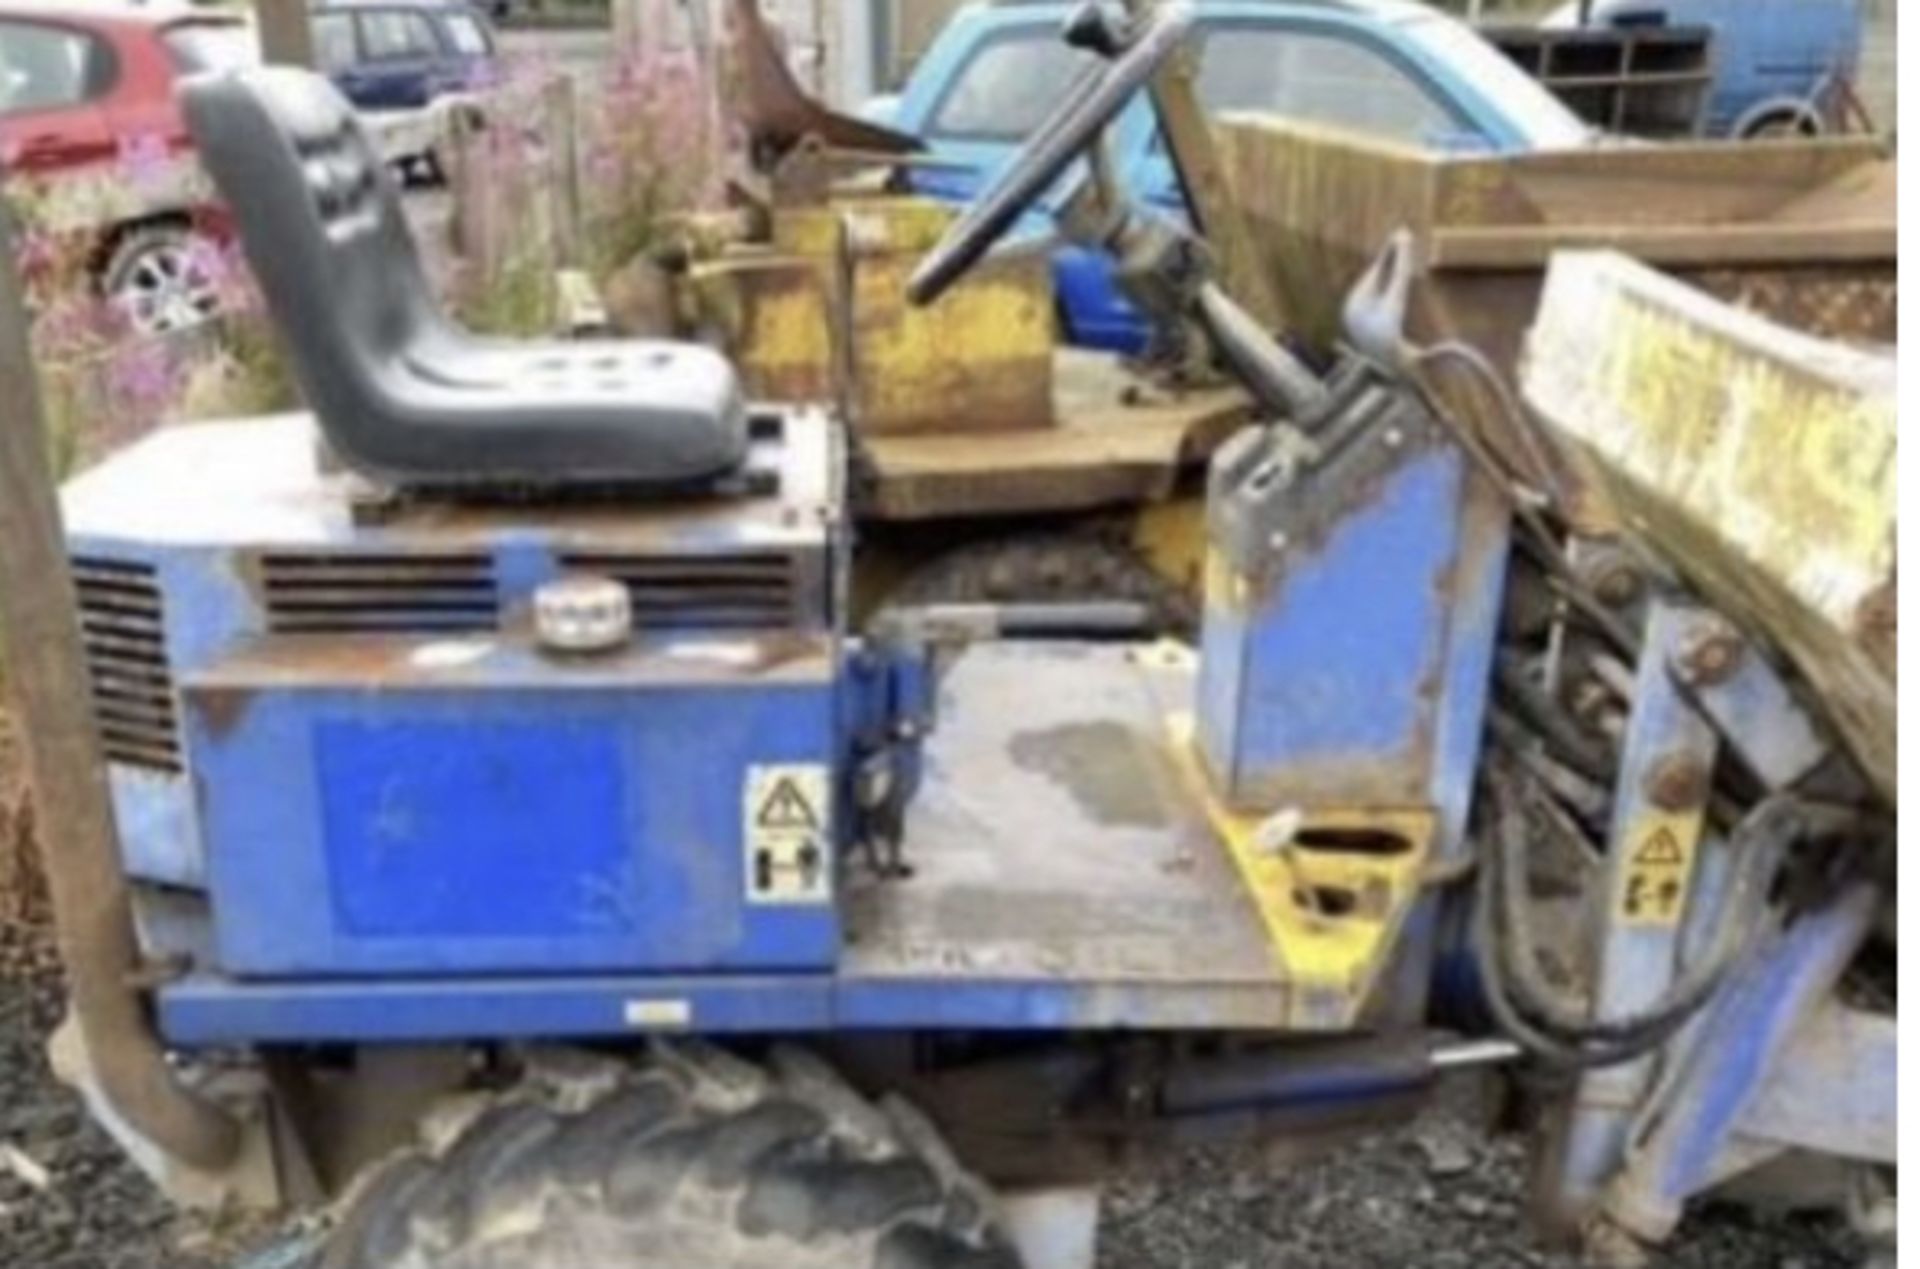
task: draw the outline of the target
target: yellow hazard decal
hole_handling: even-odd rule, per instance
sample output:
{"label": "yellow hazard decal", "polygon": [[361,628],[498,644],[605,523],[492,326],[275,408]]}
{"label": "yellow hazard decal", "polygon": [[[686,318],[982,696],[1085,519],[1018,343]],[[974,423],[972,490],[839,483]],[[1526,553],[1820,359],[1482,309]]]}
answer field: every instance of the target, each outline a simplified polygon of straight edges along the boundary
{"label": "yellow hazard decal", "polygon": [[820,764],[750,765],[743,791],[743,832],[746,898],[754,904],[818,904],[830,901],[832,894],[832,849],[830,787],[827,766]]}
{"label": "yellow hazard decal", "polygon": [[1685,911],[1702,824],[1701,814],[1671,814],[1655,812],[1641,818],[1628,836],[1626,866],[1620,870],[1614,917],[1625,924],[1677,926]]}

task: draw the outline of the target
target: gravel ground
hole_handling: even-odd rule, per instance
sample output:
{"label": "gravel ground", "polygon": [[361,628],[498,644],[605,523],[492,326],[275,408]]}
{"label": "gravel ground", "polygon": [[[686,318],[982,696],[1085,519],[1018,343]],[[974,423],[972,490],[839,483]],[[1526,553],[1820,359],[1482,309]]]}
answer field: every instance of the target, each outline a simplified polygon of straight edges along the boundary
{"label": "gravel ground", "polygon": [[[1227,1154],[1191,1154],[1164,1178],[1119,1186],[1110,1199],[1103,1222],[1101,1269],[1469,1269],[1580,1269],[1578,1257],[1545,1253],[1528,1233],[1522,1218],[1524,1147],[1516,1137],[1483,1138],[1455,1108],[1440,1107],[1405,1127],[1362,1139],[1333,1155],[1287,1170],[1262,1169]],[[1854,1236],[1827,1218],[1764,1216],[1721,1205],[1698,1212],[1647,1269],[1854,1269],[1866,1255]]]}
{"label": "gravel ground", "polygon": [[0,926],[0,1265],[14,1269],[217,1269],[215,1232],[199,1221],[179,1216],[88,1119],[77,1098],[53,1079],[45,1060],[44,1036],[59,1019],[62,1003],[58,973],[44,937],[16,926]]}

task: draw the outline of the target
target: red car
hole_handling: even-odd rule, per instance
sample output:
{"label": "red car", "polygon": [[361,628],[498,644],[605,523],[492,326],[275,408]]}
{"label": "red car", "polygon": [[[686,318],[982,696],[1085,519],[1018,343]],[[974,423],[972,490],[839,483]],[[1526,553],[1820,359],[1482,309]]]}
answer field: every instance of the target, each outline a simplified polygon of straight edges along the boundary
{"label": "red car", "polygon": [[252,27],[239,16],[181,6],[81,0],[0,0],[0,164],[10,178],[21,177],[37,191],[59,191],[55,230],[86,233],[92,282],[103,295],[119,304],[136,330],[156,334],[197,323],[219,304],[219,272],[209,191],[189,155],[190,142],[172,91],[179,76],[257,58]]}

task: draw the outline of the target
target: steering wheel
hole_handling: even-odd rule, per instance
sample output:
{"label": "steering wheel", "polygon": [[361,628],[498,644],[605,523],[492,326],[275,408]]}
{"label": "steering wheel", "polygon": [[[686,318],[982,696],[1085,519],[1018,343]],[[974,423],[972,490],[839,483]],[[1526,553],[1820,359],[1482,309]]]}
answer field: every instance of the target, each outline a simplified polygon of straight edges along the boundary
{"label": "steering wheel", "polygon": [[1082,152],[1097,144],[1101,133],[1184,40],[1193,22],[1192,6],[1185,0],[1163,2],[1140,29],[1129,36],[1115,29],[1096,0],[1086,0],[1066,22],[1062,37],[1071,45],[1092,50],[1108,60],[1101,72],[1082,81],[1023,145],[990,186],[978,196],[918,264],[906,287],[909,302],[923,306],[935,301],[986,254]]}

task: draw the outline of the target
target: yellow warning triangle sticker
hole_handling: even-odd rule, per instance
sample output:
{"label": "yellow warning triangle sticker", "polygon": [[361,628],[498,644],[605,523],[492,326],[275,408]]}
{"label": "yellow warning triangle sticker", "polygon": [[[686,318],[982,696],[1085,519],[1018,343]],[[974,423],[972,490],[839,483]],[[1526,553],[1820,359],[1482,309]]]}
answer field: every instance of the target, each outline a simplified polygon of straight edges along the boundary
{"label": "yellow warning triangle sticker", "polygon": [[1670,828],[1662,826],[1649,836],[1634,854],[1632,862],[1638,865],[1678,865],[1685,862],[1685,854],[1678,839]]}
{"label": "yellow warning triangle sticker", "polygon": [[819,820],[805,794],[791,777],[781,777],[761,804],[755,816],[756,826],[769,829],[816,830],[820,828]]}

